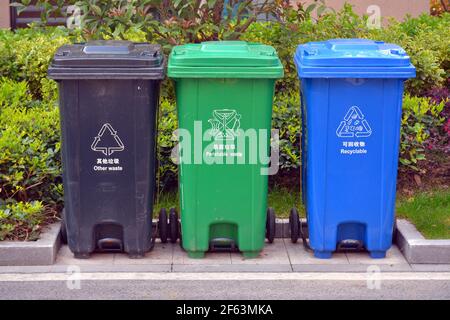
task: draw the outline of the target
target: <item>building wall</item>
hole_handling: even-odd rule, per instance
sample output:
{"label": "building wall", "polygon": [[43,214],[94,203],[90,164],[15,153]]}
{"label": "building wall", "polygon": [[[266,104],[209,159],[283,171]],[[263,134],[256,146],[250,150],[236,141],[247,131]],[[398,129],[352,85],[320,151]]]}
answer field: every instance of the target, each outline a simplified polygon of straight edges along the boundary
{"label": "building wall", "polygon": [[0,0],[0,28],[10,28],[10,14],[9,1],[4,0]]}
{"label": "building wall", "polygon": [[[326,0],[327,5],[337,10],[341,9],[343,5],[347,2],[353,5],[355,11],[359,14],[369,14],[367,11],[370,5],[375,5],[381,9],[381,18],[393,17],[399,20],[403,20],[408,13],[413,16],[417,16],[423,13],[430,13],[430,0]],[[312,0],[301,0],[299,1],[295,0],[292,2],[310,3],[315,2]]]}
{"label": "building wall", "polygon": [[[393,17],[401,21],[408,13],[413,16],[417,16],[424,12],[429,13],[430,7],[430,0],[326,0],[327,5],[337,10],[338,10],[347,2],[351,3],[354,7],[355,11],[360,14],[366,14],[370,5],[377,5],[381,10],[381,16],[385,18],[388,17]],[[10,16],[9,1],[5,0],[0,0],[0,28],[10,28]],[[314,0],[292,0],[293,3],[312,3]]]}

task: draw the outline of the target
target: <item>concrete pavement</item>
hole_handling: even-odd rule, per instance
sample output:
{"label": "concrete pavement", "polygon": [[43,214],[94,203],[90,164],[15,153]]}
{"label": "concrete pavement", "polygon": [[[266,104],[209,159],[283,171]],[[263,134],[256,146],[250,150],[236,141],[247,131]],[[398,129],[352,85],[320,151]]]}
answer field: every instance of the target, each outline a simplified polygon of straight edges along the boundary
{"label": "concrete pavement", "polygon": [[75,260],[66,245],[60,249],[55,265],[50,266],[32,266],[0,267],[0,299],[202,299],[385,299],[450,299],[450,265],[410,265],[396,246],[389,251],[386,259],[372,260],[367,253],[337,253],[329,260],[316,259],[299,244],[292,244],[289,239],[276,239],[273,245],[268,243],[258,259],[245,260],[239,253],[208,253],[205,259],[189,259],[179,245],[157,243],[154,250],[146,255],[145,259],[130,259],[124,254],[94,254],[90,260]]}
{"label": "concrete pavement", "polygon": [[267,244],[258,258],[254,259],[244,259],[240,253],[207,253],[204,259],[190,259],[179,245],[157,243],[153,251],[148,253],[144,259],[129,259],[126,254],[94,254],[91,259],[85,260],[74,259],[72,254],[66,245],[61,248],[55,264],[51,270],[57,271],[69,265],[78,265],[85,272],[93,272],[100,271],[106,266],[111,271],[127,271],[132,269],[136,271],[149,272],[155,271],[160,272],[293,272],[297,271],[306,272],[366,272],[368,266],[376,265],[383,271],[412,271],[411,267],[397,247],[393,247],[388,253],[386,259],[374,260],[369,257],[368,253],[335,253],[332,259],[324,260],[314,258],[312,253],[306,251],[300,243],[294,244],[288,239],[275,239],[274,244]]}

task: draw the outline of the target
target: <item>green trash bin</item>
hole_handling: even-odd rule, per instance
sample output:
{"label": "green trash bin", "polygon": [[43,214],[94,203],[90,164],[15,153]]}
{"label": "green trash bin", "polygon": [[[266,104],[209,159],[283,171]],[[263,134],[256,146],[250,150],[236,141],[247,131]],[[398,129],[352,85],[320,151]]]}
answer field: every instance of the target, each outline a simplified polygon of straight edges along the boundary
{"label": "green trash bin", "polygon": [[179,178],[182,245],[191,258],[201,258],[208,251],[239,249],[246,258],[256,257],[264,246],[265,234],[273,241],[275,229],[275,216],[273,211],[267,209],[268,176],[273,98],[275,81],[283,76],[283,68],[274,48],[270,46],[240,41],[214,41],[197,44],[190,44],[174,47],[169,58],[168,75],[175,83],[179,125]]}

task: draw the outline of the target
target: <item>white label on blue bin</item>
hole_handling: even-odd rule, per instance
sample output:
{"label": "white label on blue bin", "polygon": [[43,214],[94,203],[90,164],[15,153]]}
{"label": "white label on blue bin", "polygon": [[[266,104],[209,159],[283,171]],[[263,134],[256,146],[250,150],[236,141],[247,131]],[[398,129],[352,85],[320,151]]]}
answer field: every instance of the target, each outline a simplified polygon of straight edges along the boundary
{"label": "white label on blue bin", "polygon": [[113,158],[110,156],[116,152],[120,152],[125,150],[125,147],[122,141],[118,135],[116,130],[109,123],[105,123],[101,128],[99,132],[95,137],[91,145],[91,150],[97,152],[102,153],[105,157],[95,159],[97,160],[93,167],[94,171],[102,172],[113,171],[123,171],[123,167],[120,164],[120,158]]}
{"label": "white label on blue bin", "polygon": [[[343,119],[340,123],[336,131],[336,133],[339,138],[343,138],[352,139],[352,140],[343,141],[341,146],[340,153],[345,155],[364,154],[368,152],[366,148],[367,144],[364,140],[361,140],[361,138],[366,138],[371,136],[372,130],[367,120],[361,110],[358,106],[352,106],[348,111]],[[359,139],[356,142],[355,139]]]}
{"label": "white label on blue bin", "polygon": [[371,136],[372,130],[368,122],[359,107],[353,105],[348,111],[343,120],[340,124],[336,132],[337,136],[341,138],[362,138]]}

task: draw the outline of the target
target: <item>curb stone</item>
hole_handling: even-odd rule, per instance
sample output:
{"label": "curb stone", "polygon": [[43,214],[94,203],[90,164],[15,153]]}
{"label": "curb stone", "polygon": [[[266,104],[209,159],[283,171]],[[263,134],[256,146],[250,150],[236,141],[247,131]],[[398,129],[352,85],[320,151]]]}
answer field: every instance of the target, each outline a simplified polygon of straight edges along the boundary
{"label": "curb stone", "polygon": [[450,240],[431,240],[425,239],[421,233],[416,228],[413,224],[406,220],[400,219],[397,222],[397,228],[398,232],[396,242],[398,246],[408,262],[412,264],[450,264]]}
{"label": "curb stone", "polygon": [[0,266],[35,266],[39,265],[42,266],[54,264],[61,243],[59,234],[60,228],[60,223],[55,223],[45,228],[37,241],[22,242],[16,241],[0,241]]}

